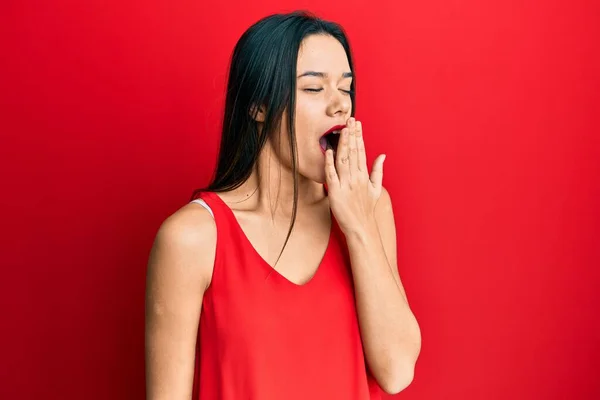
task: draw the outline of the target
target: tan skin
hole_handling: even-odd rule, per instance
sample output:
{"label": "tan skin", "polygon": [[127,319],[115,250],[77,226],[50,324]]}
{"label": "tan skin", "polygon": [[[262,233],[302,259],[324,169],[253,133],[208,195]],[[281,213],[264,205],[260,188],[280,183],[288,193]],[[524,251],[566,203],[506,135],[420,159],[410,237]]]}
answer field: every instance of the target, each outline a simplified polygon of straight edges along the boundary
{"label": "tan skin", "polygon": [[[352,77],[343,77],[350,69],[343,47],[338,41],[326,35],[313,35],[304,39],[297,61],[298,76],[307,71],[324,72],[321,76],[308,75],[297,78],[296,129],[298,151],[299,197],[296,225],[281,257],[275,265],[289,228],[293,198],[293,180],[285,126],[270,140],[261,153],[255,170],[247,181],[235,191],[218,194],[230,207],[250,242],[261,256],[292,284],[305,284],[314,275],[324,253],[331,224],[330,208],[348,241],[355,289],[357,310],[367,363],[381,387],[388,393],[397,393],[410,384],[420,349],[420,329],[408,305],[396,265],[396,236],[390,197],[382,185],[384,156],[377,157],[369,174],[367,169],[361,123],[351,118],[352,104],[348,93]],[[188,204],[166,219],[157,233],[148,264],[146,298],[146,377],[147,399],[191,399],[196,339],[204,291],[210,285],[216,245],[216,226],[210,213],[198,204]],[[325,131],[337,124],[345,125],[335,159],[330,151],[323,156],[318,140]],[[259,109],[255,117],[260,127],[264,116]],[[323,182],[328,184],[329,196],[324,195]],[[315,249],[307,253],[306,248]]]}

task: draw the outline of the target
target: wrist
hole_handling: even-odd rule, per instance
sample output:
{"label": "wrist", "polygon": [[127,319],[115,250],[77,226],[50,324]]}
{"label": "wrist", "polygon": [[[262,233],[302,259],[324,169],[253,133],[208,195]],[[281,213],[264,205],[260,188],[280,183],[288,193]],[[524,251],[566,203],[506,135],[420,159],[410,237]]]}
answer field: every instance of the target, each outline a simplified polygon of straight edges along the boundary
{"label": "wrist", "polygon": [[372,243],[380,238],[379,233],[377,225],[374,219],[371,219],[367,224],[351,229],[343,233],[345,234],[348,245],[356,244],[365,245]]}

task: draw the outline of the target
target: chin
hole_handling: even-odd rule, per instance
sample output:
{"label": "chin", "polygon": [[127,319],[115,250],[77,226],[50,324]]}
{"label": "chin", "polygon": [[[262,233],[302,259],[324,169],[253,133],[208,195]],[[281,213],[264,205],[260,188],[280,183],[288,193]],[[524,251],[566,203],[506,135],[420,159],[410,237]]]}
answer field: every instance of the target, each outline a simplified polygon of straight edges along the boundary
{"label": "chin", "polygon": [[306,179],[307,181],[311,181],[320,184],[325,184],[326,182],[326,178],[324,174],[314,174],[307,173],[305,174],[299,171],[300,179]]}
{"label": "chin", "polygon": [[316,170],[312,169],[310,170],[299,170],[298,173],[301,180],[304,179],[315,182],[315,183],[324,184],[326,183],[326,178],[325,171],[323,170]]}
{"label": "chin", "polygon": [[321,172],[317,174],[312,180],[320,184],[326,184],[326,175],[324,170],[318,172]]}
{"label": "chin", "polygon": [[305,158],[299,162],[300,166],[298,172],[300,179],[304,179],[315,182],[315,183],[324,184],[326,183],[325,164],[325,160],[324,156],[317,158],[315,157]]}
{"label": "chin", "polygon": [[326,179],[324,175],[323,177],[318,179],[314,179],[315,182],[321,184],[326,184]]}

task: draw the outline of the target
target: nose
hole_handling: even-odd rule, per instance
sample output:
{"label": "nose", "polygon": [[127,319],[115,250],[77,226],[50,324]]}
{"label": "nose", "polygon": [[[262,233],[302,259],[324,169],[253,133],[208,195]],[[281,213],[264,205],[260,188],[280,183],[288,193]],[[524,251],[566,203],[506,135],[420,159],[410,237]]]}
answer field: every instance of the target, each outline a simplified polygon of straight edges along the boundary
{"label": "nose", "polygon": [[333,117],[338,116],[344,116],[348,115],[351,110],[352,106],[352,101],[350,95],[344,93],[338,90],[336,90],[330,97],[328,105],[327,114]]}

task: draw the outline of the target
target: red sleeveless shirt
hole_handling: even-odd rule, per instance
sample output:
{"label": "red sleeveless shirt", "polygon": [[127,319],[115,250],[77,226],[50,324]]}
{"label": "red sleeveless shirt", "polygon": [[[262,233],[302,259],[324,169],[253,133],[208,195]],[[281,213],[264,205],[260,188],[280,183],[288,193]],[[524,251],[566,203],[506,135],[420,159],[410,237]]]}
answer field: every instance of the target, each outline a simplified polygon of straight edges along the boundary
{"label": "red sleeveless shirt", "polygon": [[293,283],[274,270],[255,250],[238,223],[232,211],[216,193],[204,192],[199,196],[212,210],[217,229],[217,239],[214,269],[211,283],[204,295],[198,335],[193,394],[194,400],[373,400],[381,398],[379,387],[366,366],[359,330],[349,258],[344,236],[332,215],[332,227],[326,252],[313,278],[303,286]]}

